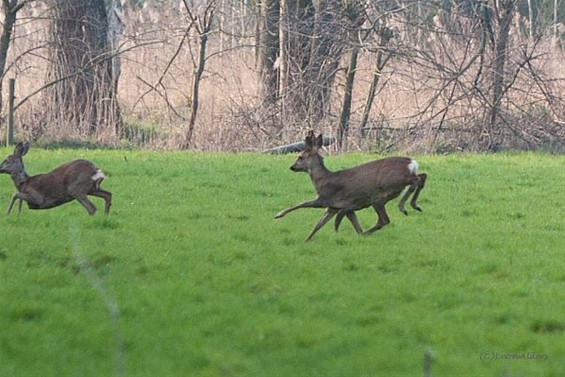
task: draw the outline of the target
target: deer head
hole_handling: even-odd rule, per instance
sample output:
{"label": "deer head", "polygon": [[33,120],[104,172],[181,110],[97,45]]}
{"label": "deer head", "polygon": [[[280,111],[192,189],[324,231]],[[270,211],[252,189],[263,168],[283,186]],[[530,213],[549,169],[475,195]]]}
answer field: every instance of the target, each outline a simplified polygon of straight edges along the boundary
{"label": "deer head", "polygon": [[319,148],[321,148],[323,144],[323,138],[321,134],[316,138],[314,137],[314,133],[311,129],[308,133],[304,141],[305,145],[305,149],[300,153],[297,159],[294,164],[290,168],[291,170],[297,172],[311,172],[314,167],[318,166],[323,163],[323,159],[319,152]]}
{"label": "deer head", "polygon": [[18,187],[22,181],[26,180],[28,177],[24,170],[24,166],[22,157],[28,152],[29,148],[29,143],[26,142],[24,143],[19,142],[16,146],[13,154],[7,157],[0,165],[0,173],[6,173],[11,175],[15,182]]}

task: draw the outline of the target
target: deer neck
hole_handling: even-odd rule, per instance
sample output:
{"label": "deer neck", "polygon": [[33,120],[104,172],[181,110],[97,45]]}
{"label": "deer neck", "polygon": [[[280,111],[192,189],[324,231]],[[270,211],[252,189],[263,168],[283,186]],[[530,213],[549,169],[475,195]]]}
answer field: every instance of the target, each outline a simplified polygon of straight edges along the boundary
{"label": "deer neck", "polygon": [[312,166],[309,172],[312,182],[316,189],[318,193],[322,190],[321,189],[325,182],[326,178],[332,174],[325,166],[322,159],[320,157],[319,163]]}
{"label": "deer neck", "polygon": [[11,177],[18,191],[21,191],[25,185],[26,182],[28,181],[29,177],[26,172],[22,170],[22,171],[11,173]]}

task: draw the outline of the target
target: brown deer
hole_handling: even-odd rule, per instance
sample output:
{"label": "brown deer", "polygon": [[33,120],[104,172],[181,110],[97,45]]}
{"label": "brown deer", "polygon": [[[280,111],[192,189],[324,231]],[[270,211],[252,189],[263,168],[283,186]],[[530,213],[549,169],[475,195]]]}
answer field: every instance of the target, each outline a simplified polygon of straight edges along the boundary
{"label": "brown deer", "polygon": [[96,206],[86,197],[89,195],[103,198],[105,202],[105,213],[108,214],[110,210],[112,194],[100,188],[101,181],[106,177],[92,162],[85,160],[76,160],[62,165],[48,173],[36,175],[31,177],[25,172],[22,157],[29,151],[29,143],[17,143],[13,154],[7,157],[0,165],[0,173],[10,174],[18,192],[14,194],[10,202],[7,213],[10,214],[15,201],[19,199],[18,216],[21,212],[22,201],[26,201],[30,210],[49,209],[74,200],[79,201],[86,209],[91,216],[96,212]]}
{"label": "brown deer", "polygon": [[[417,174],[418,165],[416,161],[406,157],[392,157],[374,161],[352,168],[334,172],[329,171],[325,166],[322,157],[319,152],[322,140],[322,134],[315,138],[311,130],[305,138],[305,148],[290,169],[296,172],[308,172],[316,189],[318,197],[311,201],[306,201],[286,209],[278,213],[274,218],[280,218],[293,211],[302,208],[327,208],[325,212],[306,239],[306,242],[336,214],[335,229],[337,230],[344,216],[351,222],[358,234],[370,234],[390,223],[385,207],[386,203],[397,197],[408,187],[399,204],[399,210],[406,215],[405,203],[412,194],[410,205],[416,210],[421,211],[417,203],[418,198],[427,178],[427,174]],[[364,233],[354,212],[372,205],[377,213],[378,219],[377,224]]]}

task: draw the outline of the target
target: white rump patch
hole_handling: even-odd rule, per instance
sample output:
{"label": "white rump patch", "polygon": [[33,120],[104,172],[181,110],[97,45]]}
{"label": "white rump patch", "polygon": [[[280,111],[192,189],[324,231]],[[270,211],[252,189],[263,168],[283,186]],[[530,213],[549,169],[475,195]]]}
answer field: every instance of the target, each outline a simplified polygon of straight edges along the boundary
{"label": "white rump patch", "polygon": [[92,180],[95,181],[97,181],[105,178],[105,177],[104,173],[100,170],[97,170],[96,174],[93,177],[92,175]]}
{"label": "white rump patch", "polygon": [[412,161],[408,164],[408,168],[410,172],[412,175],[416,175],[418,171],[418,165],[417,161],[413,160],[410,160]]}

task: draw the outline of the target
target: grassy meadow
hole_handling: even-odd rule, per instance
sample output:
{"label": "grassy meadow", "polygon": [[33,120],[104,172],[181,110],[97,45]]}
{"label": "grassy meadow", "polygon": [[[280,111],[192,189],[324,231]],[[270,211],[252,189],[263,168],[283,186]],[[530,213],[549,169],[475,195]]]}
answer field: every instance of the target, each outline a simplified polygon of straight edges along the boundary
{"label": "grassy meadow", "polygon": [[[92,198],[100,212],[91,218],[77,201],[46,211],[29,211],[25,205],[21,216],[3,214],[15,189],[8,175],[0,177],[0,376],[326,376],[421,376],[429,363],[433,376],[561,376],[565,375],[565,205],[562,198],[565,185],[565,156],[538,154],[419,156],[420,169],[430,175],[420,200],[424,212],[404,216],[396,209],[396,201],[388,205],[391,224],[370,237],[358,237],[346,220],[337,235],[329,223],[308,243],[302,242],[323,212],[318,209],[302,209],[275,221],[277,211],[316,195],[307,175],[288,170],[295,157],[246,154],[61,149],[47,150],[31,148],[24,161],[29,175],[47,171],[68,160],[88,157],[108,175],[102,186],[114,194],[111,215],[103,216],[103,200]],[[333,170],[349,167],[378,157],[366,154],[326,156],[326,165]],[[377,221],[373,209],[357,213],[365,229]],[[1,160],[13,150],[0,148]]]}

